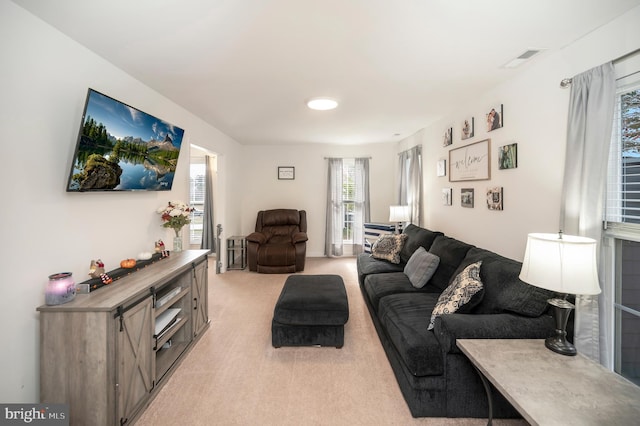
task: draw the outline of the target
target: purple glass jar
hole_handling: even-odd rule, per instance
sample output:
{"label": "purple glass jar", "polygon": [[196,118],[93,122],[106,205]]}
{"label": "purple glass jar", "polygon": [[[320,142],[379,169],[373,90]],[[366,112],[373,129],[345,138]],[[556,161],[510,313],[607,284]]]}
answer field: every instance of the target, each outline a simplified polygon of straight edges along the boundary
{"label": "purple glass jar", "polygon": [[45,293],[45,303],[48,305],[57,305],[69,302],[75,298],[76,290],[74,281],[71,272],[64,272],[50,275],[49,278]]}

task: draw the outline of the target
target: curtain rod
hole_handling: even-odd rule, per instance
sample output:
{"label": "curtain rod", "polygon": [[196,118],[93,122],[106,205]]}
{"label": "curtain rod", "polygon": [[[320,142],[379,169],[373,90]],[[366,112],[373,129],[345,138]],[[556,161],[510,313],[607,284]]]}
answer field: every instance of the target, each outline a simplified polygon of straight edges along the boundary
{"label": "curtain rod", "polygon": [[[640,48],[638,48],[619,57],[611,61],[614,65],[629,58],[630,57],[640,53]],[[566,78],[561,80],[560,85],[561,88],[567,88],[571,85],[572,81],[572,78]],[[628,75],[624,77],[628,77],[630,75]],[[632,75],[634,74],[629,74]]]}
{"label": "curtain rod", "polygon": [[324,157],[325,160],[330,159],[342,159],[347,158],[364,159],[372,159],[371,155],[366,157]]}

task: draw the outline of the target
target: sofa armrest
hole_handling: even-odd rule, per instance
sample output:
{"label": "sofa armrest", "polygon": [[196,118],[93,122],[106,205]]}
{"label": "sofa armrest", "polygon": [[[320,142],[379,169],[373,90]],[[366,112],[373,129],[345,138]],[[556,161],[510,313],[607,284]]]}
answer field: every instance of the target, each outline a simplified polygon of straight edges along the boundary
{"label": "sofa armrest", "polygon": [[259,244],[259,245],[264,244],[267,240],[267,238],[265,234],[258,232],[253,232],[246,237],[247,241]]}
{"label": "sofa armrest", "polygon": [[292,235],[292,240],[293,244],[296,244],[302,242],[306,242],[308,239],[308,237],[306,233],[304,232],[297,232]]}
{"label": "sofa armrest", "polygon": [[461,353],[456,344],[456,339],[542,339],[553,335],[555,328],[553,318],[548,315],[532,318],[509,313],[501,314],[447,314],[436,318],[434,326],[434,333],[440,344],[443,353]]}

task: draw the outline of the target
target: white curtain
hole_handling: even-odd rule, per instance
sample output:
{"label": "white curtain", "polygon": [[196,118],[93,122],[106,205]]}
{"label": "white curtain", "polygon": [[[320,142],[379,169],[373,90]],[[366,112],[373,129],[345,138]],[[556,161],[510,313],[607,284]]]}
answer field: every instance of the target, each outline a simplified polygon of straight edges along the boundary
{"label": "white curtain", "polygon": [[421,226],[423,214],[422,207],[422,187],[421,146],[416,146],[399,154],[399,196],[398,201],[400,205],[408,205],[410,212],[410,223]]}
{"label": "white curtain", "polygon": [[370,218],[369,185],[369,159],[365,158],[355,158],[355,200],[353,232],[353,254],[357,255],[364,252],[364,223],[369,222]]}
{"label": "white curtain", "polygon": [[[601,242],[603,194],[606,175],[615,99],[615,75],[612,63],[607,63],[573,77],[571,88],[567,132],[567,141],[560,224],[560,228],[565,234],[585,236]],[[600,314],[607,307],[603,300],[612,290],[604,287],[608,280],[604,280],[604,256],[600,256],[599,276],[602,292],[601,296],[576,296],[575,327],[574,343],[579,352],[605,365],[610,363],[611,344],[609,316]]]}
{"label": "white curtain", "polygon": [[325,255],[331,257],[342,256],[343,252],[342,221],[342,202],[343,182],[342,159],[336,158],[328,158],[328,178],[326,212],[325,252]]}

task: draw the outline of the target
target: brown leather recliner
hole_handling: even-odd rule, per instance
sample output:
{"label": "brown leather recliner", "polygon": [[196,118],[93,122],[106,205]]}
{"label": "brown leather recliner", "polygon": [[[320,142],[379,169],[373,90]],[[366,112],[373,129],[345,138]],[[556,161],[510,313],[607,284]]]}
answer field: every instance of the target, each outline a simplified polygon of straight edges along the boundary
{"label": "brown leather recliner", "polygon": [[307,233],[306,211],[291,209],[272,209],[258,212],[255,231],[247,236],[248,246],[248,260],[249,270],[264,273],[290,273],[303,271],[305,264]]}

